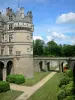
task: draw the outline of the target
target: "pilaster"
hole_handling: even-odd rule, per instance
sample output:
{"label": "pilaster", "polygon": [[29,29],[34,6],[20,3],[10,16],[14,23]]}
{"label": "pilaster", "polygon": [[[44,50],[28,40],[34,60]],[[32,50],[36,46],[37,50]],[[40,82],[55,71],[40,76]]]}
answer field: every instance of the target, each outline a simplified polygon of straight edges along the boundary
{"label": "pilaster", "polygon": [[3,81],[6,81],[6,67],[4,67],[3,70]]}

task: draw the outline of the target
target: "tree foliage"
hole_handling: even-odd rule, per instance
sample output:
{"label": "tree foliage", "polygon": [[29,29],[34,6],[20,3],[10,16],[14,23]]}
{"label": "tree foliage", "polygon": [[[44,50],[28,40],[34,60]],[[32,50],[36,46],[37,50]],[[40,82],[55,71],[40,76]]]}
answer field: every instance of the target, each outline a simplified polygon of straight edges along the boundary
{"label": "tree foliage", "polygon": [[40,56],[44,54],[44,41],[39,39],[38,39],[34,41],[33,42],[33,55],[38,56]]}
{"label": "tree foliage", "polygon": [[52,40],[45,44],[43,40],[38,39],[34,41],[33,42],[33,55],[36,56],[55,56],[59,57],[63,56],[64,58],[64,56],[69,57],[73,56],[71,57],[75,56],[75,45],[69,45],[65,44],[63,45],[59,44],[59,45],[53,40]]}

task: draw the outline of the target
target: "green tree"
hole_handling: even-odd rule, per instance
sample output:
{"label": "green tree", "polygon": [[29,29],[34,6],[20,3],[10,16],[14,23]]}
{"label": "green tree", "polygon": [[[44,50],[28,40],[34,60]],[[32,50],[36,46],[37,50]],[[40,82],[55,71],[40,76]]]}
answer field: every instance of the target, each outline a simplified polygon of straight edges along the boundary
{"label": "green tree", "polygon": [[39,39],[38,39],[34,41],[33,42],[33,55],[35,56],[39,56],[44,55],[44,41]]}
{"label": "green tree", "polygon": [[75,56],[75,45],[66,45],[68,44],[60,45],[62,44],[58,45],[54,40],[48,42],[46,45],[43,40],[38,39],[34,41],[33,42],[33,55],[36,56],[60,56],[58,57],[63,56],[70,57],[71,56]]}
{"label": "green tree", "polygon": [[55,42],[54,41],[53,39],[51,42],[50,40],[47,44],[48,48],[48,54],[52,56],[61,56],[61,49],[59,45]]}
{"label": "green tree", "polygon": [[48,56],[49,54],[49,52],[47,44],[44,46],[44,56]]}
{"label": "green tree", "polygon": [[75,46],[73,45],[63,45],[63,50],[62,48],[63,55],[67,57],[74,56],[75,54]]}

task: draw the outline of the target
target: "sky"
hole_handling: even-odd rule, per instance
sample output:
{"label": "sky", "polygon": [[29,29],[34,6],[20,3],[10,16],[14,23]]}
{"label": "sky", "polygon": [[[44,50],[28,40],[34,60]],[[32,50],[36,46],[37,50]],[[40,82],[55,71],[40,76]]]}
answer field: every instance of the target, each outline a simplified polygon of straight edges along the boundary
{"label": "sky", "polygon": [[[19,7],[24,7],[25,11],[25,15],[27,12],[28,11],[32,11],[33,15],[33,20],[34,28],[33,37],[34,41],[36,39],[40,39],[45,41],[46,44],[49,41],[54,40],[56,43],[61,44],[75,44],[75,0],[19,0]],[[5,11],[5,10],[7,7],[11,7],[15,12],[18,8],[18,0],[0,0],[0,11],[6,12]]]}

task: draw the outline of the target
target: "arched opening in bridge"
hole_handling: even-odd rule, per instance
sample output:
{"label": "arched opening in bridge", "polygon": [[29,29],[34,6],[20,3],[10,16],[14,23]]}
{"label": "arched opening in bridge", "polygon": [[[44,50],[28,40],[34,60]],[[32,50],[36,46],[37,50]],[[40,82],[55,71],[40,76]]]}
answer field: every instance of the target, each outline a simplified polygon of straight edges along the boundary
{"label": "arched opening in bridge", "polygon": [[61,64],[61,70],[62,72],[68,69],[69,65],[67,61],[63,61]]}
{"label": "arched opening in bridge", "polygon": [[2,62],[0,62],[0,80],[3,80],[3,73],[4,63]]}
{"label": "arched opening in bridge", "polygon": [[12,61],[8,61],[7,66],[7,76],[11,74],[12,72],[13,66],[13,62]]}
{"label": "arched opening in bridge", "polygon": [[42,61],[39,62],[40,71],[42,71]]}
{"label": "arched opening in bridge", "polygon": [[47,68],[49,72],[50,70],[50,62],[47,62]]}
{"label": "arched opening in bridge", "polygon": [[43,68],[44,66],[43,65],[43,61],[40,61],[39,63],[40,71],[46,72],[45,71]]}
{"label": "arched opening in bridge", "polygon": [[61,70],[63,73],[63,61],[61,64]]}

